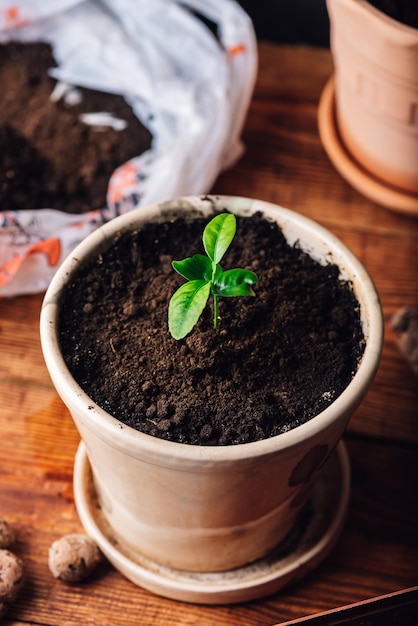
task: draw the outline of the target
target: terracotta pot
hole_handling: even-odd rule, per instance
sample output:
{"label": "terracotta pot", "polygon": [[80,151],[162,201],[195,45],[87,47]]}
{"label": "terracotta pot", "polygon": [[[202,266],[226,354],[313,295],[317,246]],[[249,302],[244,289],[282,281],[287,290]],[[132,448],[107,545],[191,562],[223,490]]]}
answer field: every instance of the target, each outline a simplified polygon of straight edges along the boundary
{"label": "terracotta pot", "polygon": [[[41,313],[41,339],[45,360],[54,385],[70,411],[84,443],[94,478],[94,485],[102,511],[115,539],[134,560],[144,557],[166,566],[195,571],[219,571],[238,567],[261,557],[288,535],[309,497],[309,486],[319,476],[321,467],[336,448],[351,415],[365,395],[377,369],[382,343],[382,314],[376,291],[365,269],[346,247],[330,233],[305,217],[271,204],[244,198],[206,197],[185,198],[132,211],[106,224],[84,240],[58,270],[46,294]],[[226,446],[196,446],[171,442],[149,436],[126,426],[97,406],[74,381],[65,364],[58,341],[57,328],[61,292],[69,278],[87,258],[110,246],[115,232],[140,227],[144,222],[184,213],[207,214],[224,207],[243,216],[259,210],[280,224],[289,242],[300,241],[302,247],[314,257],[325,262],[330,259],[340,266],[342,276],[352,282],[359,303],[367,345],[357,372],[346,390],[323,412],[308,422],[284,434],[254,443]]]}
{"label": "terracotta pot", "polygon": [[355,159],[374,176],[388,184],[393,185],[409,193],[418,194],[418,29],[401,24],[378,10],[365,0],[327,0],[331,26],[331,43],[335,72],[335,93],[337,126],[344,145]]}

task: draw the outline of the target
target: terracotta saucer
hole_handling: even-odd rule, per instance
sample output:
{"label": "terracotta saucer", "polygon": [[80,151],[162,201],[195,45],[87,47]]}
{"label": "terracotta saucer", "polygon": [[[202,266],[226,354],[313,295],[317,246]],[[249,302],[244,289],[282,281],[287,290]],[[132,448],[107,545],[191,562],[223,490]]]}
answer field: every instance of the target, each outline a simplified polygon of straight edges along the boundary
{"label": "terracotta saucer", "polygon": [[84,446],[81,442],[75,458],[74,477],[74,491],[76,507],[82,524],[86,532],[97,544],[113,566],[135,584],[164,597],[189,602],[205,604],[222,604],[240,602],[256,599],[273,593],[306,575],[322,561],[335,544],[342,530],[348,505],[350,488],[349,461],[345,446],[341,441],[337,450],[324,467],[314,486],[311,501],[300,524],[283,543],[263,559],[237,569],[218,573],[196,573],[165,567],[144,557],[133,557],[129,550],[115,540],[101,512],[97,499],[90,464]]}
{"label": "terracotta saucer", "polygon": [[330,77],[322,92],[318,109],[318,125],[320,138],[324,148],[333,164],[342,177],[367,198],[385,207],[396,211],[414,216],[418,215],[418,195],[398,189],[375,177],[361,166],[351,155],[343,144],[336,125],[335,106],[335,86],[334,77]]}

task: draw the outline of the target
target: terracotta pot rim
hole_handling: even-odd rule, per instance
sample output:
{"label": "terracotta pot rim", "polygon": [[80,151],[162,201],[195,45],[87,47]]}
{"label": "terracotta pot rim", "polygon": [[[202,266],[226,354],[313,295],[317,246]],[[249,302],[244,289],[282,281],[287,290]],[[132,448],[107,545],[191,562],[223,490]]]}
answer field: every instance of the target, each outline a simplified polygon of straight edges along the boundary
{"label": "terracotta pot rim", "polygon": [[[114,446],[133,456],[139,451],[150,456],[158,452],[161,456],[168,455],[171,460],[178,459],[193,461],[221,462],[228,460],[269,455],[279,449],[290,448],[315,436],[319,430],[324,430],[343,413],[350,415],[357,407],[376,372],[383,343],[383,318],[378,295],[371,279],[360,262],[344,244],[327,230],[309,218],[290,210],[268,202],[233,196],[213,196],[192,196],[133,210],[106,223],[83,240],[62,264],[53,278],[47,291],[42,305],[40,322],[41,342],[45,361],[54,384],[65,404],[74,403],[88,429],[101,429],[104,440],[111,441]],[[304,228],[305,233],[311,231],[322,236],[328,248],[340,255],[346,262],[347,268],[358,278],[357,285],[362,294],[367,319],[363,321],[366,326],[367,341],[365,351],[357,371],[349,385],[329,407],[307,422],[290,431],[261,441],[225,446],[201,446],[167,441],[140,432],[124,424],[96,405],[76,382],[68,370],[61,353],[56,336],[55,323],[57,318],[59,295],[68,278],[76,269],[83,255],[97,245],[106,247],[106,242],[115,229],[127,230],[146,209],[156,215],[171,209],[177,210],[195,205],[209,212],[224,205],[244,214],[256,210],[277,214],[281,219],[280,225],[285,228],[285,223],[295,223]]]}
{"label": "terracotta pot rim", "polygon": [[364,16],[366,15],[378,22],[380,27],[388,34],[393,34],[396,36],[397,32],[403,36],[411,36],[411,45],[416,44],[418,33],[418,29],[399,21],[396,19],[388,15],[373,5],[367,0],[342,0],[343,2],[350,3],[350,8]]}

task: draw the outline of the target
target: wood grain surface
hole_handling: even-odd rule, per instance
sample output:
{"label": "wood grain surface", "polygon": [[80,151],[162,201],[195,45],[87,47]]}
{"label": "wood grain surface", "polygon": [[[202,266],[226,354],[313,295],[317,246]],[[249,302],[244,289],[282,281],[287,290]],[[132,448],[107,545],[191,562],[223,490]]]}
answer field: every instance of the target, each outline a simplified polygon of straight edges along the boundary
{"label": "wood grain surface", "polygon": [[14,550],[25,561],[26,581],[19,599],[4,619],[4,625],[131,626],[135,625],[268,626],[418,584],[418,506],[417,502],[418,454],[418,381],[399,351],[389,320],[400,307],[418,304],[418,220],[377,206],[350,187],[335,170],[319,142],[317,123],[318,100],[333,67],[328,50],[261,43],[259,47],[259,76],[243,135],[246,151],[238,163],[219,177],[212,192],[246,196],[274,202],[313,218],[341,238],[363,262],[377,286],[383,305],[386,335],[381,364],[375,380],[363,404],[353,416],[345,438],[352,468],[352,491],[347,521],[341,539],[323,564],[299,583],[263,600],[237,605],[208,607],[167,600],[133,585],[106,563],[89,581],[71,587],[52,578],[47,565],[48,548],[54,540],[70,532],[83,532],[74,507],[72,485],[73,461],[79,438],[69,414],[52,387],[41,353],[38,328],[42,294],[0,301],[0,515],[7,519],[18,535]]}

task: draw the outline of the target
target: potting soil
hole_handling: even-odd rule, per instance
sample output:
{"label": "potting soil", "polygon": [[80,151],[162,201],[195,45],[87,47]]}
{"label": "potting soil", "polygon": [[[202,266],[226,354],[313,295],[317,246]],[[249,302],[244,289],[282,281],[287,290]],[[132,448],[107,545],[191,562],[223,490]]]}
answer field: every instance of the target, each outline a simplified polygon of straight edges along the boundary
{"label": "potting soil", "polygon": [[[128,160],[140,154],[151,146],[151,136],[148,130],[141,124],[124,98],[118,95],[81,88],[74,89],[69,98],[50,99],[56,83],[48,74],[48,69],[56,65],[50,45],[42,42],[22,44],[14,41],[0,46],[0,84],[2,89],[0,112],[0,206],[2,211],[48,208],[58,209],[68,213],[81,213],[105,207],[108,182],[114,170]],[[91,125],[81,121],[80,115],[101,112],[111,114],[114,120],[121,120],[126,127],[121,130],[99,124]]]}
{"label": "potting soil", "polygon": [[242,267],[254,271],[259,277],[255,297],[220,298],[218,328],[214,331],[211,306],[207,307],[194,330],[182,341],[173,340],[168,330],[167,313],[169,300],[183,280],[171,267],[171,262],[203,251],[201,235],[207,220],[202,218],[193,221],[177,220],[169,224],[148,224],[138,232],[121,235],[113,246],[81,270],[63,295],[60,324],[60,339],[66,362],[74,377],[96,404],[124,423],[156,437],[189,444],[220,445],[244,443],[267,438],[287,431],[309,420],[331,404],[348,385],[357,369],[364,350],[364,340],[358,303],[348,282],[341,280],[336,264],[321,265],[298,247],[289,245],[277,225],[257,216],[237,219],[237,234],[224,258],[223,269]]}

